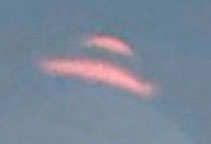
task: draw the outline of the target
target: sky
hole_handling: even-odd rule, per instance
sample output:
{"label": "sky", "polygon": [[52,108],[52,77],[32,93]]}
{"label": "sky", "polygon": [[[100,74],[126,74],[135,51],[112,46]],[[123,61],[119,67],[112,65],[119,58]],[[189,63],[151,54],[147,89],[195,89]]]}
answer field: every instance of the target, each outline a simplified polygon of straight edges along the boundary
{"label": "sky", "polygon": [[[114,1],[108,0],[91,0],[87,1],[81,0],[40,0],[34,1],[30,0],[8,1],[0,0],[0,63],[1,67],[0,74],[0,143],[9,144],[55,144],[85,144],[126,144],[131,143],[136,144],[203,144],[211,142],[211,116],[210,112],[211,68],[211,31],[210,26],[211,0],[118,0]],[[36,66],[42,58],[53,57],[88,57],[92,59],[106,59],[133,71],[136,75],[152,81],[159,85],[159,89],[153,100],[144,100],[129,92],[102,84],[85,81],[72,77],[48,76]],[[131,59],[101,51],[87,49],[80,43],[88,34],[103,33],[120,37],[126,40],[131,44],[135,57]]]}

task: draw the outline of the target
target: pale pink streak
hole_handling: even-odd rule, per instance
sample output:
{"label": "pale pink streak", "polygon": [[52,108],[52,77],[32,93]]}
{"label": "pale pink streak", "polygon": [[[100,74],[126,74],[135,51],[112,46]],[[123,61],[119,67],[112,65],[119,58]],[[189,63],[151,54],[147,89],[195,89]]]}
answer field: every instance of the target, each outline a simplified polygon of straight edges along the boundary
{"label": "pale pink streak", "polygon": [[133,75],[124,69],[121,68],[107,62],[99,61],[94,61],[87,59],[82,59],[78,58],[76,59],[50,59],[44,62],[43,65],[44,70],[48,73],[63,76],[69,76],[82,78],[88,80],[92,80],[109,84],[109,85],[121,88],[135,93],[143,97],[148,98],[150,98],[148,96],[152,94],[153,90],[154,89],[152,84],[150,83],[139,80]]}
{"label": "pale pink streak", "polygon": [[133,56],[133,51],[132,53],[131,47],[127,42],[117,37],[107,35],[99,34],[94,34],[96,35],[92,35],[87,38],[84,43],[85,46],[98,48],[107,50],[111,52],[126,56],[131,57]]}

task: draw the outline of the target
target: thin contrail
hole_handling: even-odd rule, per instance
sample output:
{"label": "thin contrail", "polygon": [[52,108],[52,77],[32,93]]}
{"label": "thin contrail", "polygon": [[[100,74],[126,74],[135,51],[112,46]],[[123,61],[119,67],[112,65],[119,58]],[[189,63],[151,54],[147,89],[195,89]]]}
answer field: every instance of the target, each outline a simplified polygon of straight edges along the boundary
{"label": "thin contrail", "polygon": [[143,98],[149,98],[150,96],[154,91],[154,86],[150,83],[139,79],[131,73],[125,69],[119,67],[107,62],[101,61],[96,61],[88,59],[80,58],[69,59],[63,58],[52,58],[54,59],[49,59],[44,61],[42,64],[42,69],[49,74],[53,74],[61,76],[76,77],[87,80],[89,80],[106,83],[108,85],[124,89],[130,92],[131,92],[135,93],[139,95]]}
{"label": "thin contrail", "polygon": [[124,56],[131,57],[133,56],[133,53],[130,45],[125,41],[124,40],[117,37],[108,35],[100,34],[93,34],[95,35],[90,35],[86,40],[85,38],[85,42],[83,42],[84,45],[88,47],[92,47],[102,49],[108,50],[108,51],[119,54]]}

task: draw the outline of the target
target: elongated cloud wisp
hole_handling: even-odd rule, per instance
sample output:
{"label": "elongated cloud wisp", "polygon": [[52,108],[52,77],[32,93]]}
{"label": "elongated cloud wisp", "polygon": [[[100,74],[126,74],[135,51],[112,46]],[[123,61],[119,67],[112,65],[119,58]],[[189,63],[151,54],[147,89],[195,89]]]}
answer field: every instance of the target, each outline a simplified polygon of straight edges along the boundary
{"label": "elongated cloud wisp", "polygon": [[81,58],[67,59],[62,58],[60,59],[49,59],[45,61],[42,63],[42,67],[44,71],[50,74],[53,74],[61,76],[76,77],[87,80],[91,80],[105,83],[111,86],[117,87],[137,94],[144,98],[148,98],[152,93],[154,88],[152,84],[141,80],[139,79],[131,73],[126,70],[107,62],[101,61],[95,61],[88,59]]}
{"label": "elongated cloud wisp", "polygon": [[104,49],[111,52],[119,54],[124,56],[131,57],[133,56],[133,53],[130,45],[125,41],[117,37],[106,35],[100,34],[96,34],[88,37],[83,44],[88,47],[92,47],[102,49]]}

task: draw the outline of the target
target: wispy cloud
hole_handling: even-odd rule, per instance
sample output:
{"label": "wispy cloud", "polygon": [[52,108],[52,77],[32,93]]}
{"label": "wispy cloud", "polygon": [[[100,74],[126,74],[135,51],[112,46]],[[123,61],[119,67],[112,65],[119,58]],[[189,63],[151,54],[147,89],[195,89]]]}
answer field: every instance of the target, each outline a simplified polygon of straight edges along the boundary
{"label": "wispy cloud", "polygon": [[51,59],[46,60],[42,63],[42,67],[45,72],[49,74],[53,74],[61,76],[74,77],[76,77],[87,80],[92,80],[105,83],[111,86],[117,87],[137,94],[143,98],[149,98],[150,96],[154,91],[155,86],[150,83],[140,79],[127,70],[114,65],[114,64],[108,62],[102,61],[96,61],[84,58],[74,58],[70,59],[64,58],[53,58]]}

